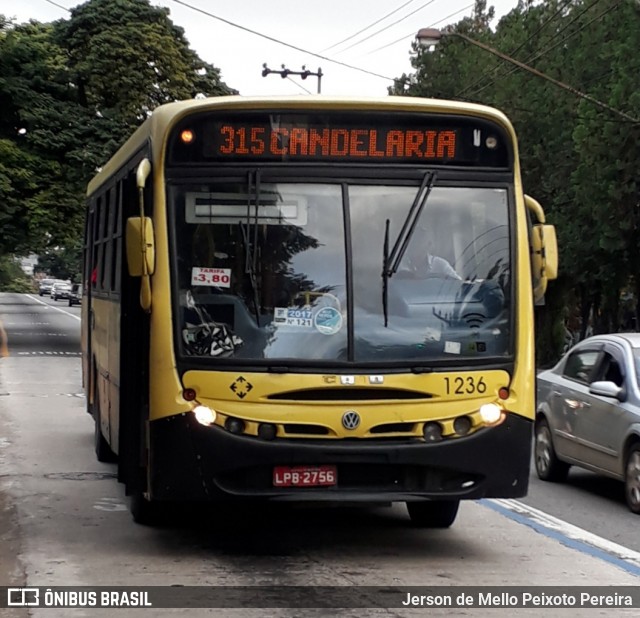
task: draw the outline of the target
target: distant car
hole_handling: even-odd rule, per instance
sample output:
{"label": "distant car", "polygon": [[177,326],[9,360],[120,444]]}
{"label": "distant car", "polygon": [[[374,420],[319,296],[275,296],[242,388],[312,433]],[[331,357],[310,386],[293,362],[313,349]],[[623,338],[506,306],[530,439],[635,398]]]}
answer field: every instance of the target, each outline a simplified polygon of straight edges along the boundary
{"label": "distant car", "polygon": [[628,508],[634,513],[640,514],[640,333],[620,333],[590,337],[572,347],[554,367],[538,374],[535,432],[535,465],[538,476],[546,481],[562,481],[566,479],[570,466],[575,465],[599,474],[623,481]]}
{"label": "distant car", "polygon": [[55,279],[46,278],[41,280],[39,284],[39,296],[48,295],[51,293],[51,289],[54,283],[55,283]]}
{"label": "distant car", "polygon": [[67,282],[57,282],[52,285],[51,291],[51,296],[52,300],[56,301],[60,299],[68,299],[69,295],[71,291],[71,284]]}
{"label": "distant car", "polygon": [[68,296],[68,303],[70,307],[76,304],[80,304],[82,297],[82,286],[80,283],[72,284],[71,290]]}

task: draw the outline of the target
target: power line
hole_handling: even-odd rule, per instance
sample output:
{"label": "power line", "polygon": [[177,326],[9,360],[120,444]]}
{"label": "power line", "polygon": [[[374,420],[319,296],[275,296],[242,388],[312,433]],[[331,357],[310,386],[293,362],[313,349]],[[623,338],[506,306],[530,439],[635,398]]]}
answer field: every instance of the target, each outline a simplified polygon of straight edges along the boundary
{"label": "power line", "polygon": [[[572,0],[566,0],[564,4],[561,5],[555,13],[546,20],[536,29],[534,33],[513,50],[509,52],[509,56],[513,56],[536,36],[552,21],[559,15]],[[497,73],[500,68],[500,61],[498,65],[483,73],[477,80],[467,87],[455,97],[461,97],[468,91],[473,89],[492,73]]]}
{"label": "power line", "polygon": [[393,26],[397,24],[418,12],[427,6],[431,4],[437,0],[430,0],[425,3],[410,13],[390,24],[360,40],[355,42],[349,46],[337,53],[343,53],[348,50],[362,43],[387,30]]}
{"label": "power line", "polygon": [[[581,32],[592,23],[610,11],[618,7],[618,3],[613,5],[595,17],[586,24],[555,43],[541,50],[535,51],[526,58],[526,63],[529,64],[538,59],[559,45],[563,44],[572,37]],[[547,45],[558,38],[561,34],[571,26],[583,15],[590,9],[597,4],[600,0],[596,0],[581,11],[559,30],[547,41]],[[515,68],[511,68],[501,75],[497,75],[489,82],[481,87],[474,93],[475,97],[488,87],[492,85],[498,78],[503,79],[511,75],[518,70]]]}
{"label": "power line", "polygon": [[463,39],[473,45],[489,52],[535,75],[540,78],[544,79],[565,90],[600,107],[627,119],[631,121],[635,124],[640,124],[640,119],[636,118],[597,99],[592,96],[554,78],[495,49],[460,32],[450,32],[447,36],[456,36]]}
{"label": "power line", "polygon": [[310,91],[300,84],[294,80],[289,76],[286,76],[286,80],[287,79],[300,88],[308,94],[312,94],[311,91]]}
{"label": "power line", "polygon": [[[598,123],[605,123],[627,125],[637,124],[637,122],[629,119],[622,118],[602,117],[602,116],[598,118]],[[533,115],[539,114],[539,109],[533,109],[514,106],[508,106],[510,120],[514,121],[514,114],[511,113],[511,110],[523,112]],[[573,113],[572,118],[576,123],[579,121],[589,121],[592,119],[578,113]],[[474,103],[475,101],[468,99],[462,99],[467,102]]]}
{"label": "power line", "polygon": [[68,12],[70,12],[72,11],[68,8],[59,4],[58,4],[52,0],[45,0],[43,1],[47,2],[52,5],[64,10]]}
{"label": "power line", "polygon": [[[583,31],[594,22],[598,20],[612,10],[617,9],[620,3],[617,3],[607,8],[584,25],[557,42],[537,53],[535,52],[527,58],[527,63],[530,63],[538,59],[560,45],[566,43],[570,38]],[[508,77],[514,73],[517,69],[513,68],[501,76],[504,78]],[[550,42],[566,29],[566,27],[560,30],[555,36],[550,39]],[[486,84],[475,93],[478,94],[488,86]],[[576,17],[571,23],[575,22],[586,10]]]}
{"label": "power line", "polygon": [[323,53],[348,41],[357,36],[368,29],[376,25],[385,19],[389,17],[403,8],[415,0],[409,0],[389,13],[368,25],[357,32],[338,42],[322,50],[322,54]]}
{"label": "power line", "polygon": [[[396,44],[406,39],[410,36],[415,38],[416,33],[415,30],[410,33],[390,43],[384,45],[368,52],[365,55],[376,53],[381,50]],[[458,14],[466,11],[470,8],[474,7],[476,3],[472,3],[452,13],[427,27],[432,28]]]}
{"label": "power line", "polygon": [[393,78],[386,76],[358,67],[345,63],[291,44],[240,25],[218,16],[180,0],[172,0],[176,3],[179,4],[236,28],[240,29],[265,39],[295,50],[341,66],[393,82]]}
{"label": "power line", "polygon": [[[531,53],[525,60],[529,64],[538,59],[559,45],[563,44],[572,37],[581,32],[586,27],[613,8],[617,8],[617,3],[611,7],[605,10],[602,14],[598,15],[584,26],[576,30],[554,44],[547,47],[541,50],[539,49]],[[566,30],[570,27],[583,15],[592,7],[600,1],[596,0],[569,20],[569,22],[559,29],[547,42],[547,44],[555,40]],[[478,95],[489,86],[491,86],[498,78],[503,79],[510,76],[518,70],[516,68],[510,67],[500,75],[498,73],[499,69],[497,66],[495,77],[472,94]]]}

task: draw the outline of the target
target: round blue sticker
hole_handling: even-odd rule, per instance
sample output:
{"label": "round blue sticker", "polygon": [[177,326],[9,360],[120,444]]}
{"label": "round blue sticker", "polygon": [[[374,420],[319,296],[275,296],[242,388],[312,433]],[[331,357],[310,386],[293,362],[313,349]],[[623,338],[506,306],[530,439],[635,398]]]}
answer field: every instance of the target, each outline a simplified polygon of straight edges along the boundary
{"label": "round blue sticker", "polygon": [[338,332],[342,326],[342,316],[338,310],[332,307],[323,307],[314,315],[314,326],[321,334],[332,335]]}

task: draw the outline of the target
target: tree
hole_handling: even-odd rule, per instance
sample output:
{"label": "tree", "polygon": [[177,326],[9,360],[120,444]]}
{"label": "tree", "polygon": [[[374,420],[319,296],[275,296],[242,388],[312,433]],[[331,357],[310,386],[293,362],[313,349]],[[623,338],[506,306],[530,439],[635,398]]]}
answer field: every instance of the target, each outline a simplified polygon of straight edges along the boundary
{"label": "tree", "polygon": [[31,250],[41,252],[57,247],[73,247],[82,233],[85,188],[89,180],[141,122],[160,104],[201,94],[214,96],[236,92],[220,80],[219,70],[199,58],[186,41],[183,30],[172,23],[167,9],[150,6],[149,0],[92,0],[71,10],[71,18],[44,25],[34,21],[17,26],[0,16],[0,102],[3,112],[0,118],[0,218],[4,233],[0,241],[0,253]]}
{"label": "tree", "polygon": [[[53,237],[57,228],[48,216],[54,212],[48,203],[43,203],[42,192],[49,192],[60,183],[61,167],[60,162],[46,151],[46,137],[58,133],[50,115],[44,112],[62,97],[57,85],[62,50],[50,42],[52,27],[34,22],[15,27],[4,20],[0,20],[0,97],[3,107],[0,124],[0,199],[4,206],[0,219],[4,233],[0,239],[0,254],[42,249],[48,241],[45,231],[50,230],[49,235]],[[70,218],[64,217],[67,227]]]}
{"label": "tree", "polygon": [[[393,87],[389,89],[390,94],[394,94],[448,99],[455,98],[462,98],[461,93],[473,80],[491,64],[492,58],[481,50],[470,48],[467,43],[456,37],[444,37],[435,49],[427,52],[420,49],[416,41],[412,43],[411,65],[416,69],[416,73],[410,76],[404,75],[396,79]],[[494,7],[486,8],[486,0],[475,0],[475,11],[473,17],[465,18],[455,25],[446,27],[443,33],[459,32],[490,44],[493,34],[488,26],[494,15]]]}
{"label": "tree", "polygon": [[[455,37],[448,37],[432,54],[412,48],[414,74],[398,78],[392,92],[398,94],[440,96],[477,101],[505,110],[518,134],[524,188],[544,204],[550,222],[557,226],[560,251],[560,279],[548,287],[546,307],[540,308],[538,319],[538,357],[550,362],[560,349],[563,321],[568,314],[581,313],[584,334],[590,313],[597,317],[596,330],[616,330],[619,326],[618,312],[622,290],[634,289],[636,301],[640,296],[640,211],[640,183],[637,170],[640,123],[629,122]],[[476,17],[448,26],[445,31],[464,33],[489,45],[632,116],[640,118],[640,78],[635,51],[640,46],[639,5],[611,0],[544,0],[534,5],[530,0],[523,0],[491,30],[485,3],[476,2]]]}
{"label": "tree", "polygon": [[[590,227],[594,256],[591,274],[597,285],[600,303],[596,305],[597,331],[616,330],[620,323],[619,308],[621,292],[631,281],[636,293],[636,299],[640,298],[640,283],[638,275],[640,260],[640,229],[638,168],[640,131],[640,123],[631,123],[582,101],[573,136],[577,154],[576,166],[572,176],[577,201],[582,205],[582,212]],[[637,68],[633,69],[634,50],[640,43],[640,33],[637,27],[640,12],[638,6],[631,3],[615,4],[607,1],[609,10],[591,26],[589,32],[583,32],[577,60],[586,67],[582,80],[583,86],[600,100],[635,117],[640,117],[640,77]],[[587,51],[595,36],[599,52],[596,56]]]}
{"label": "tree", "polygon": [[41,272],[58,279],[76,281],[80,281],[82,272],[82,251],[81,246],[77,245],[72,247],[62,247],[51,249],[39,257],[38,262],[35,268],[36,272]]}
{"label": "tree", "polygon": [[221,81],[218,69],[200,59],[194,51],[190,49],[183,30],[170,22],[168,9],[151,6],[147,0],[91,0],[71,10],[71,20],[56,22],[55,38],[68,54],[70,75],[77,92],[77,102],[100,118],[117,121],[122,139],[140,124],[156,106],[172,101],[192,98],[197,95],[214,96],[235,93]]}
{"label": "tree", "polygon": [[[20,266],[19,261],[11,255],[0,256],[0,292],[9,292],[24,293],[33,292],[33,284],[31,278],[27,276]],[[2,343],[2,333],[0,333],[0,347]],[[0,358],[2,355],[2,351],[0,348]],[[0,320],[0,329],[2,328],[2,324]]]}

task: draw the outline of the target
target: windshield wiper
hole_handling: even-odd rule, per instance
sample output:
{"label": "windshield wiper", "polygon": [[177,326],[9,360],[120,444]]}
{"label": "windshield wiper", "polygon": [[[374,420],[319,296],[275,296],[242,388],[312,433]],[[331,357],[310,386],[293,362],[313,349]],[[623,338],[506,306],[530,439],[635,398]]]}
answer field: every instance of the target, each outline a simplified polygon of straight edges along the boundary
{"label": "windshield wiper", "polygon": [[385,227],[385,232],[383,246],[383,270],[382,274],[383,280],[382,286],[383,304],[384,326],[387,327],[388,323],[388,282],[389,276],[387,272],[389,260],[389,240],[390,220],[386,218]]}
{"label": "windshield wiper", "polygon": [[385,236],[383,250],[383,264],[382,277],[384,326],[388,326],[388,281],[397,271],[415,230],[418,221],[433,187],[437,176],[435,171],[428,170],[424,175],[421,184],[397,238],[389,254],[389,219],[386,220],[385,229]]}
{"label": "windshield wiper", "polygon": [[[253,173],[249,171],[248,178],[248,188],[247,211],[245,223],[239,222],[245,254],[245,273],[249,278],[252,294],[253,307],[257,325],[260,326],[259,291],[256,275],[257,261],[258,231],[258,212],[260,201],[260,191],[261,187],[260,170],[256,170],[255,175],[255,187],[253,180]],[[251,215],[252,197],[254,203],[255,211],[253,222],[251,220]],[[253,225],[253,241],[251,238],[251,231]]]}

